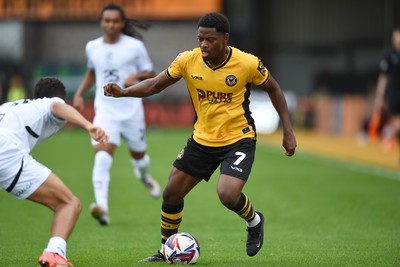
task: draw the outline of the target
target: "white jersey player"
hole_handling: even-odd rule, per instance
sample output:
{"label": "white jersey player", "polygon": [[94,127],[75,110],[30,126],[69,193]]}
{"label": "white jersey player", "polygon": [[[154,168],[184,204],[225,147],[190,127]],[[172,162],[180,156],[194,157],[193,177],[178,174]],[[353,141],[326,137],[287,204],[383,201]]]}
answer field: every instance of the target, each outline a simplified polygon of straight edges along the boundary
{"label": "white jersey player", "polygon": [[77,111],[72,106],[65,104],[65,85],[56,78],[47,77],[39,80],[35,86],[35,99],[29,100],[20,100],[15,102],[3,104],[0,108],[0,189],[4,189],[9,193],[20,199],[27,199],[45,205],[54,211],[54,217],[51,228],[51,237],[47,247],[39,259],[40,266],[73,266],[66,259],[66,243],[77,221],[81,208],[81,203],[66,186],[50,169],[36,161],[30,154],[31,150],[39,143],[56,133],[69,121],[87,130],[92,138],[98,142],[103,143],[107,141],[108,137],[103,130],[89,122]]}
{"label": "white jersey player", "polygon": [[110,136],[109,142],[104,146],[100,146],[92,140],[95,152],[95,157],[92,177],[96,202],[91,205],[91,214],[102,225],[108,225],[110,221],[108,215],[108,195],[110,179],[110,169],[112,164],[114,151],[121,143],[121,139],[125,140],[131,156],[131,160],[136,177],[140,180],[151,195],[156,198],[160,198],[160,187],[157,181],[153,179],[149,173],[150,159],[146,152],[147,147],[145,134],[146,128],[143,106],[141,98],[121,99],[112,99],[103,95],[103,86],[110,82],[114,82],[124,87],[134,84],[141,80],[154,77],[153,65],[142,41],[133,37],[131,25],[126,19],[122,8],[114,4],[109,4],[102,9],[101,16],[101,25],[104,35],[87,43],[86,48],[86,53],[88,61],[88,69],[74,97],[73,105],[81,111],[84,107],[83,95],[94,83],[96,87],[94,104],[95,112],[94,123],[103,127]]}

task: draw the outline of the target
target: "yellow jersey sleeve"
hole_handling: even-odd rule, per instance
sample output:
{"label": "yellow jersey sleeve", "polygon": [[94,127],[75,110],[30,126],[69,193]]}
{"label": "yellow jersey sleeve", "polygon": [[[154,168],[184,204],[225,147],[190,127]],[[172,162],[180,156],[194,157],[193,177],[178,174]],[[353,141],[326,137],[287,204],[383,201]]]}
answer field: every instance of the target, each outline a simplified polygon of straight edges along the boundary
{"label": "yellow jersey sleeve", "polygon": [[268,80],[270,76],[268,69],[267,69],[259,58],[253,55],[249,54],[247,54],[249,58],[250,59],[246,61],[250,64],[249,68],[251,72],[251,74],[249,77],[252,79],[248,82],[253,84],[256,86],[261,86],[268,82]]}
{"label": "yellow jersey sleeve", "polygon": [[167,69],[166,74],[169,79],[179,79],[183,77],[185,71],[188,58],[191,52],[190,51],[186,51],[179,54],[178,55],[170,65]]}

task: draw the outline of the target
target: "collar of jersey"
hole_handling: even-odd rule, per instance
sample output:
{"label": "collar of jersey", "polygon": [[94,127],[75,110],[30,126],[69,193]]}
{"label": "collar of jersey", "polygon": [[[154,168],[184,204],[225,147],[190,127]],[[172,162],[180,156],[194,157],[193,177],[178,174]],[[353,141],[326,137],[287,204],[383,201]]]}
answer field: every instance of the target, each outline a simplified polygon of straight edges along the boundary
{"label": "collar of jersey", "polygon": [[224,66],[225,66],[230,59],[232,55],[232,49],[231,47],[227,47],[229,48],[229,53],[227,57],[220,65],[216,66],[211,66],[213,65],[209,64],[209,62],[204,60],[205,64],[210,68],[213,70],[216,70],[223,67]]}

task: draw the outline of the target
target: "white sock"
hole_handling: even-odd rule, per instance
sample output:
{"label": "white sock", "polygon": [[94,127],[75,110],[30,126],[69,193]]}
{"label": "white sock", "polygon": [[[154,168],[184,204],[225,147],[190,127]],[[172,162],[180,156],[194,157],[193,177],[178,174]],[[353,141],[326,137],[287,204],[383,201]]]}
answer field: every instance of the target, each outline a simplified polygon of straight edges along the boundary
{"label": "white sock", "polygon": [[247,226],[249,227],[253,227],[260,223],[261,219],[259,215],[256,212],[255,215],[253,219],[254,220],[252,220],[249,222],[246,221]]}
{"label": "white sock", "polygon": [[160,253],[163,254],[165,253],[163,252],[164,250],[164,244],[161,244]]}
{"label": "white sock", "polygon": [[146,154],[145,153],[144,157],[138,160],[132,159],[131,162],[135,170],[135,175],[136,175],[138,179],[144,179],[144,180],[148,179],[149,175],[149,171],[150,159],[148,155]]}
{"label": "white sock", "polygon": [[59,237],[55,236],[57,237],[51,237],[49,241],[46,249],[44,250],[46,251],[58,254],[66,259],[67,257],[66,251],[66,242],[63,238]]}
{"label": "white sock", "polygon": [[112,156],[105,151],[98,151],[95,155],[94,165],[93,169],[92,178],[93,184],[96,203],[102,208],[108,211],[108,196],[110,177],[110,170],[113,160]]}

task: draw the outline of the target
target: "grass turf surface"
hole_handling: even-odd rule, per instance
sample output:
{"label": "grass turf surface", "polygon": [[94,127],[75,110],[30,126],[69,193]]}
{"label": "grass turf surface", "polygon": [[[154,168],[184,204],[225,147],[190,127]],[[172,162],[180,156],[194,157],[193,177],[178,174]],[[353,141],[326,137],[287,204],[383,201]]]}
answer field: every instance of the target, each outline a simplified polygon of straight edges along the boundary
{"label": "grass turf surface", "polygon": [[[244,222],[236,215],[221,205],[216,194],[217,171],[209,183],[202,182],[185,198],[185,213],[180,230],[196,235],[201,247],[201,256],[197,266],[400,266],[400,173],[355,163],[332,159],[298,150],[294,158],[284,157],[282,149],[260,141],[257,147],[256,158],[250,179],[244,190],[252,202],[255,209],[263,212],[266,218],[264,248],[254,257],[248,257],[245,252],[246,228]],[[61,177],[83,204],[82,213],[68,243],[68,256],[73,264],[78,267],[103,266],[165,266],[165,263],[138,263],[137,261],[155,253],[160,245],[160,212],[161,200],[152,199],[138,180],[134,178],[125,145],[117,149],[112,169],[110,193],[110,210],[111,224],[104,228],[91,218],[88,208],[93,199],[91,172],[93,164],[93,152],[87,135],[79,129],[62,131],[36,148],[33,153],[35,158],[50,168]],[[48,242],[52,212],[46,208],[28,201],[18,201],[1,190],[0,197],[0,266],[36,266],[37,259]],[[174,159],[184,145],[191,132],[187,130],[149,129],[147,137],[151,162],[151,172],[164,187]]]}

